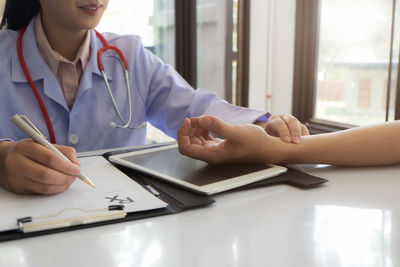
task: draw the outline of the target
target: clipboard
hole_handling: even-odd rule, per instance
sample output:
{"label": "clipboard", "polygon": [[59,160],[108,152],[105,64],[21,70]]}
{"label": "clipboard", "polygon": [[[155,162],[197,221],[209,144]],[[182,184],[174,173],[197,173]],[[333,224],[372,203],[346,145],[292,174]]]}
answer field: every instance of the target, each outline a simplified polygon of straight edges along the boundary
{"label": "clipboard", "polygon": [[[198,194],[157,179],[145,174],[126,167],[115,165],[115,167],[127,175],[148,191],[160,199],[168,204],[166,207],[157,209],[128,213],[125,213],[122,206],[109,206],[110,216],[99,219],[94,219],[87,216],[83,216],[82,221],[66,222],[63,226],[63,222],[59,222],[58,227],[50,228],[44,230],[39,228],[35,231],[23,232],[20,230],[25,227],[27,230],[31,218],[27,217],[19,218],[20,229],[0,232],[0,242],[21,239],[43,235],[76,230],[118,223],[171,214],[175,214],[183,211],[196,208],[210,205],[216,201],[212,197]],[[281,184],[288,184],[302,188],[308,188],[325,183],[328,180],[301,172],[294,169],[290,169],[287,173],[267,180],[258,182],[241,187],[233,190],[239,190],[248,188]],[[161,146],[166,145],[161,143],[148,147],[130,148],[103,153],[103,157],[107,159],[112,155]]]}
{"label": "clipboard", "polygon": [[[144,175],[137,173],[133,173],[128,170],[124,170],[117,167],[119,169],[146,190],[159,199],[167,203],[167,207],[133,212],[124,212],[124,205],[111,205],[105,208],[96,215],[96,210],[90,210],[82,211],[82,216],[71,219],[57,219],[57,214],[50,214],[47,219],[34,217],[28,215],[16,218],[16,224],[18,224],[18,229],[14,230],[9,230],[0,232],[0,242],[26,238],[49,234],[88,228],[111,224],[120,222],[124,222],[146,218],[165,215],[178,213],[188,209],[193,209],[198,207],[210,205],[216,201],[212,198],[192,193],[159,181],[153,181]],[[68,212],[65,210],[59,212]],[[103,157],[108,158],[105,154]]]}

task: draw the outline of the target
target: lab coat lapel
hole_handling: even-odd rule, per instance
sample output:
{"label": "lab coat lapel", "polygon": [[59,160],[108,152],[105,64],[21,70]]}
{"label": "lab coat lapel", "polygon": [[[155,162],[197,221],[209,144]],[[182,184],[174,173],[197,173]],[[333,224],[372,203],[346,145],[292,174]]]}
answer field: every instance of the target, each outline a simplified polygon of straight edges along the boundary
{"label": "lab coat lapel", "polygon": [[[42,57],[37,46],[34,31],[33,32],[34,19],[32,19],[25,32],[22,39],[22,48],[24,59],[30,74],[38,89],[39,94],[43,95],[43,92],[48,97],[62,106],[67,110],[69,110],[63,95],[62,90],[55,76],[45,62]],[[12,78],[13,82],[18,82],[27,83],[29,90],[31,88],[21,66],[16,48],[12,56]],[[43,90],[40,90],[40,85],[39,80],[43,80]],[[46,101],[44,98],[43,100],[46,106]]]}
{"label": "lab coat lapel", "polygon": [[62,106],[65,110],[69,111],[69,108],[66,102],[63,94],[62,89],[58,81],[53,73],[47,65],[46,66],[44,76],[44,92],[48,97]]}
{"label": "lab coat lapel", "polygon": [[[43,79],[45,63],[39,51],[36,43],[34,34],[33,29],[33,23],[30,23],[27,28],[23,36],[22,41],[22,50],[24,59],[33,81]],[[28,82],[22,68],[19,60],[18,55],[17,49],[14,49],[12,56],[12,82]]]}

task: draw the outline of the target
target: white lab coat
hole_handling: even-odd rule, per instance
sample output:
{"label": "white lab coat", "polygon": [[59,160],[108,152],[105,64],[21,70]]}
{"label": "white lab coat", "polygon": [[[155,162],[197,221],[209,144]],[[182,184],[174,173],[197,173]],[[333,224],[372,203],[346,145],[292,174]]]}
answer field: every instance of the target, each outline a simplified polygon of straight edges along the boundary
{"label": "white lab coat", "polygon": [[[48,111],[58,144],[73,146],[78,151],[85,151],[145,144],[146,127],[134,130],[126,129],[116,129],[109,126],[110,121],[120,123],[98,68],[96,54],[103,45],[91,30],[91,53],[89,61],[82,75],[76,99],[71,111],[66,103],[60,86],[56,78],[41,56],[36,43],[32,21],[28,26],[22,40],[23,53],[27,66]],[[104,35],[110,44],[120,48],[128,61],[133,109],[133,118],[130,126],[135,127],[147,121],[175,139],[177,130],[186,117],[198,116],[209,113],[231,123],[252,123],[266,112],[238,107],[231,105],[214,94],[200,89],[194,90],[171,66],[164,63],[157,57],[144,48],[139,37],[131,35],[123,36],[108,33]],[[49,136],[45,121],[37,101],[20,65],[16,47],[17,32],[3,29],[0,33],[0,87],[0,139],[17,140],[28,137],[11,122],[10,118],[16,113],[28,116],[44,135]],[[124,118],[128,118],[129,108],[123,71],[118,60],[111,56],[112,52],[105,52],[102,61],[118,106]]]}

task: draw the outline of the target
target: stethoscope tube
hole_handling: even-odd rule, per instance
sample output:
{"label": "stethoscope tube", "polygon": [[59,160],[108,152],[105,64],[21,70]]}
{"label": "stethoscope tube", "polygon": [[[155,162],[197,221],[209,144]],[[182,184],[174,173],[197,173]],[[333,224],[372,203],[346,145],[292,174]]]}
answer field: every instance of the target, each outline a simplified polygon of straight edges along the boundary
{"label": "stethoscope tube", "polygon": [[[105,38],[98,32],[95,30],[96,36],[103,42],[103,46],[97,53],[97,59],[98,67],[100,71],[112,102],[119,119],[122,124],[118,124],[114,122],[110,122],[110,127],[117,128],[123,128],[136,129],[144,127],[147,123],[145,122],[140,125],[136,127],[130,127],[129,125],[132,119],[132,104],[131,91],[130,87],[128,65],[125,57],[120,49],[114,46],[110,46]],[[129,113],[128,120],[125,120],[122,116],[120,111],[117,105],[109,84],[106,74],[105,75],[104,67],[101,60],[102,54],[107,50],[112,50],[116,51],[119,56],[120,57],[116,57],[119,61],[124,69],[125,78],[125,82],[127,91],[129,107]]]}
{"label": "stethoscope tube", "polygon": [[[102,76],[106,85],[107,90],[112,101],[115,110],[119,118],[123,125],[119,125],[114,122],[110,122],[110,126],[114,128],[128,128],[132,118],[132,108],[129,109],[129,116],[127,121],[125,121],[120,112],[118,108],[110,87],[108,81],[107,77],[104,71],[101,71]],[[124,71],[125,75],[125,79],[127,90],[129,106],[131,107],[131,95],[130,91],[128,71],[125,69]]]}
{"label": "stethoscope tube", "polygon": [[37,100],[41,109],[44,118],[47,126],[50,137],[50,139],[51,143],[56,144],[56,140],[53,128],[46,108],[42,100],[35,84],[34,83],[26,64],[23,56],[22,45],[22,38],[24,33],[26,29],[26,25],[25,27],[21,28],[18,34],[17,41],[17,50],[20,64],[28,81]]}
{"label": "stethoscope tube", "polygon": [[[147,125],[146,121],[136,127],[128,126],[131,122],[132,118],[132,104],[128,65],[124,55],[121,50],[114,46],[110,46],[104,37],[98,32],[94,30],[97,36],[101,41],[103,43],[103,47],[97,52],[97,62],[99,70],[102,76],[113,105],[121,124],[118,124],[114,122],[110,122],[110,127],[117,128],[138,129],[143,127]],[[117,58],[123,67],[124,68],[125,80],[128,98],[129,108],[129,113],[128,120],[125,120],[122,116],[120,111],[117,105],[109,84],[107,77],[104,71],[104,67],[101,60],[102,53],[107,50],[112,50],[116,51],[119,56]],[[50,137],[51,143],[56,144],[56,140],[53,127],[50,120],[47,110],[30,74],[23,56],[22,45],[22,38],[27,26],[21,28],[18,34],[17,41],[17,50],[20,64],[36,98],[38,102],[40,107],[47,126]]]}

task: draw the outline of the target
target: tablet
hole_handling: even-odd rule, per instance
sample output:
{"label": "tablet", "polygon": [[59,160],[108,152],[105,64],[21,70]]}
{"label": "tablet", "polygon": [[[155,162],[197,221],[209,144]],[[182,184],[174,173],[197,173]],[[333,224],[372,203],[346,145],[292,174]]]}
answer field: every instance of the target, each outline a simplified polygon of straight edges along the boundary
{"label": "tablet", "polygon": [[206,195],[210,195],[232,189],[272,177],[285,173],[287,169],[281,166],[264,164],[241,163],[229,164],[211,164],[182,155],[179,151],[177,144],[165,146],[110,156],[110,161],[136,170],[185,188]]}

